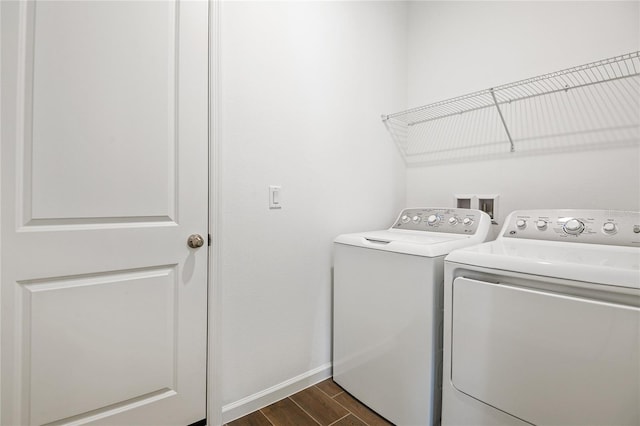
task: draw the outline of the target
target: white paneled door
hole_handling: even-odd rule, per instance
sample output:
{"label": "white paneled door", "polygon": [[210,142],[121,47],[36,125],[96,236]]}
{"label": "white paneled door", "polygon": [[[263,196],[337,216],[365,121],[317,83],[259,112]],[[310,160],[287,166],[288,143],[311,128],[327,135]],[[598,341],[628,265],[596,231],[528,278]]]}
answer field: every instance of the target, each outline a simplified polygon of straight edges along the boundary
{"label": "white paneled door", "polygon": [[[0,425],[188,425],[206,418],[207,227],[208,143],[208,5],[206,1],[2,1],[0,12],[2,44],[1,251],[1,400]],[[191,234],[202,234],[205,246],[191,249],[186,242]]]}

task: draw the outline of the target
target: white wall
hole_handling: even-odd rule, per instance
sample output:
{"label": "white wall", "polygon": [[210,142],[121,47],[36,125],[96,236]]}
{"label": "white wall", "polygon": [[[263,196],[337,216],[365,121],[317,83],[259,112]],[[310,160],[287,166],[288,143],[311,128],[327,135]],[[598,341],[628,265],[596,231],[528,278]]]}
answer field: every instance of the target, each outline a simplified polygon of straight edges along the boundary
{"label": "white wall", "polygon": [[[500,223],[510,210],[529,208],[607,208],[640,210],[640,152],[637,147],[524,156],[517,153],[510,158],[410,168],[406,171],[378,116],[627,52],[640,50],[640,14],[637,2],[401,2],[224,2],[220,3],[219,108],[219,158],[218,229],[212,229],[219,246],[216,276],[221,305],[217,354],[225,422],[256,408],[256,404],[276,400],[279,388],[289,381],[302,385],[306,375],[315,378],[328,374],[331,355],[331,241],[337,234],[386,227],[399,209],[405,206],[453,205],[453,193],[500,193]],[[282,185],[283,210],[268,210],[267,188],[270,184]]]}
{"label": "white wall", "polygon": [[[331,348],[331,250],[333,238],[341,233],[387,227],[405,203],[405,168],[380,119],[380,114],[406,107],[406,4],[379,2],[222,2],[220,12],[221,28],[219,126],[220,229],[212,229],[221,245],[217,275],[221,289],[221,342],[219,363],[225,421],[251,410],[254,403],[270,400],[270,387],[316,372],[315,378],[330,374]],[[268,185],[282,185],[282,210],[268,210]]]}
{"label": "white wall", "polygon": [[[411,2],[409,9],[408,62],[408,106],[418,106],[542,74],[634,51],[640,50],[640,2],[557,2]],[[454,193],[501,194],[499,223],[512,210],[530,208],[600,208],[640,210],[640,152],[637,147],[619,147],[607,150],[577,151],[534,156],[513,155],[506,159],[447,164],[407,169],[407,204],[412,205],[435,205],[452,206]]]}

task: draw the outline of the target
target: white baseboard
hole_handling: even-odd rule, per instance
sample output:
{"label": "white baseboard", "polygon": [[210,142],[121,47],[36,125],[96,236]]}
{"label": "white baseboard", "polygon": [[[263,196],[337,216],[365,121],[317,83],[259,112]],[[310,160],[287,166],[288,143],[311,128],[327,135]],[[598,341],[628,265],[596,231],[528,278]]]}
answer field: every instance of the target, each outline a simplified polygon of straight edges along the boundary
{"label": "white baseboard", "polygon": [[222,423],[227,423],[278,401],[330,377],[332,373],[332,363],[327,363],[316,368],[266,389],[232,403],[223,406],[222,411]]}

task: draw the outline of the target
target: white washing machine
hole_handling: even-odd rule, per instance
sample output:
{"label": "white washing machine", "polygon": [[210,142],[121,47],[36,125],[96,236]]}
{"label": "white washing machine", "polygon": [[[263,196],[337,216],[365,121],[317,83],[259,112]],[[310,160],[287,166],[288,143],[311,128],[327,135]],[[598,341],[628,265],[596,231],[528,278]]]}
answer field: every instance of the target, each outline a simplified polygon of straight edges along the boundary
{"label": "white washing machine", "polygon": [[498,240],[451,253],[445,261],[443,425],[640,425],[640,213],[602,210],[532,210],[513,212],[507,219]]}
{"label": "white washing machine", "polygon": [[403,210],[391,228],[386,230],[343,235],[336,238],[334,246],[334,289],[333,378],[339,385],[370,408],[397,425],[431,425],[440,423],[440,396],[442,349],[442,296],[444,256],[452,250],[485,241],[490,227],[490,218],[486,213],[476,210],[444,208],[417,208]]}

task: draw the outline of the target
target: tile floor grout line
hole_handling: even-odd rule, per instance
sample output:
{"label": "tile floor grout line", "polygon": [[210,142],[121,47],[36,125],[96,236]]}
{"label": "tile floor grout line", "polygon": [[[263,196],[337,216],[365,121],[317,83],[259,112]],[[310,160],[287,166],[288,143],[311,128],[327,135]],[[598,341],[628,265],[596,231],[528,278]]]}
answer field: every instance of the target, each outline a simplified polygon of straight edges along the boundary
{"label": "tile floor grout line", "polygon": [[341,391],[337,394],[330,398],[334,399],[338,396],[344,393],[345,391],[343,390]]}
{"label": "tile floor grout line", "polygon": [[257,410],[267,419],[267,421],[270,423],[274,426],[276,426],[276,424],[272,421],[271,420],[267,414],[262,412],[262,409],[259,409],[261,410]]}
{"label": "tile floor grout line", "polygon": [[[336,398],[342,394],[346,394],[355,399],[358,403],[363,404],[358,400],[356,399],[345,391],[342,387],[340,387],[341,391],[333,397],[331,398],[335,400],[336,404],[337,403],[344,408],[356,418],[362,422],[366,425],[369,426],[369,423],[365,421],[365,420],[361,418],[355,413],[335,399]],[[380,416],[380,415],[369,408],[365,406],[368,409],[378,416]]]}
{"label": "tile floor grout line", "polygon": [[259,409],[258,412],[263,415],[272,426],[276,426],[274,422],[269,419],[269,418],[263,411],[262,413],[262,409]]}
{"label": "tile floor grout line", "polygon": [[333,422],[328,425],[329,426],[331,426],[342,420],[350,415],[354,415],[348,410],[347,409],[347,414]]}
{"label": "tile floor grout line", "polygon": [[[366,425],[369,426],[369,423],[367,422],[352,411],[350,410],[338,401],[336,400],[335,402],[344,408],[355,417]],[[374,413],[379,416],[377,413],[365,406],[366,408],[370,410]],[[344,391],[340,393],[345,393],[345,391]],[[337,396],[341,394],[336,395]],[[360,402],[357,400],[356,400],[356,401]]]}
{"label": "tile floor grout line", "polygon": [[[339,393],[334,396],[331,395],[327,392],[322,389],[321,389],[317,384],[312,386],[315,387],[330,398],[332,399],[339,394]],[[344,391],[339,392],[341,393]]]}
{"label": "tile floor grout line", "polygon": [[299,404],[294,400],[290,397],[287,398],[289,399],[296,405],[306,414],[313,420],[317,423],[322,426],[322,423],[321,423],[316,419]]}

